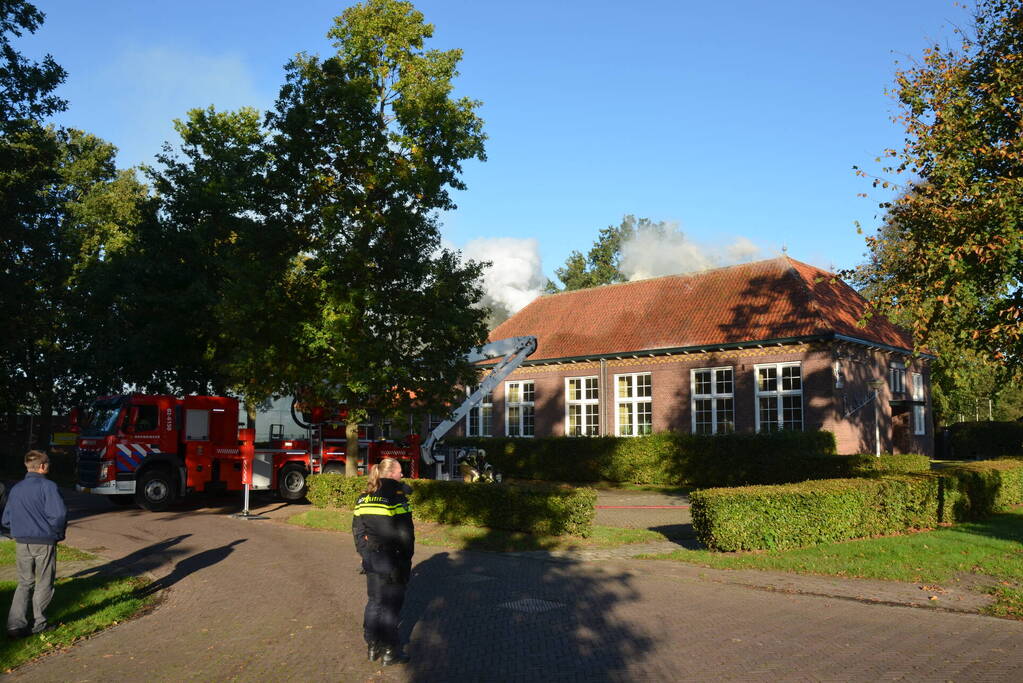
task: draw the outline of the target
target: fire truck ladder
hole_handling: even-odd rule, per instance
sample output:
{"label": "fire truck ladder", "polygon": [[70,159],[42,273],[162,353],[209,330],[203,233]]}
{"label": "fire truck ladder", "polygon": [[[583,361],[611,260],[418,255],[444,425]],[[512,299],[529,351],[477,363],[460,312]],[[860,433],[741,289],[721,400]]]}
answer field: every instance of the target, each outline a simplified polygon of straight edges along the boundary
{"label": "fire truck ladder", "polygon": [[315,473],[322,472],[322,466],[324,458],[324,442],[322,434],[322,426],[318,424],[309,425],[308,432],[309,451],[308,453],[310,473]]}

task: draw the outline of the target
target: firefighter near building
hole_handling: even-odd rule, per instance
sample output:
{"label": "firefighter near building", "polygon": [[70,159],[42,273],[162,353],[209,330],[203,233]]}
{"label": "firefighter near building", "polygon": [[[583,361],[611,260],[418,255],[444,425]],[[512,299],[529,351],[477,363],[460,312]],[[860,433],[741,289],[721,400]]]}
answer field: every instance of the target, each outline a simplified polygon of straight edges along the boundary
{"label": "firefighter near building", "polygon": [[[150,511],[163,511],[179,498],[192,493],[242,492],[248,480],[251,491],[274,491],[287,502],[304,498],[308,475],[331,472],[344,473],[347,457],[344,440],[334,437],[341,414],[330,414],[330,422],[324,422],[327,411],[313,408],[301,414],[308,438],[300,440],[272,439],[268,449],[254,448],[254,430],[238,428],[239,404],[236,398],[217,396],[187,396],[134,394],[98,397],[78,420],[77,410],[72,417],[72,428],[77,430],[77,491],[105,495],[118,505],[137,504]],[[401,441],[386,440],[366,441],[364,454],[357,454],[361,471],[387,457],[400,461],[407,477],[415,478],[427,473],[439,478],[453,478],[460,453],[439,446],[440,439],[537,348],[535,337],[516,337],[489,343],[467,354],[468,362],[481,363],[486,373],[477,389],[422,441],[416,433]]]}

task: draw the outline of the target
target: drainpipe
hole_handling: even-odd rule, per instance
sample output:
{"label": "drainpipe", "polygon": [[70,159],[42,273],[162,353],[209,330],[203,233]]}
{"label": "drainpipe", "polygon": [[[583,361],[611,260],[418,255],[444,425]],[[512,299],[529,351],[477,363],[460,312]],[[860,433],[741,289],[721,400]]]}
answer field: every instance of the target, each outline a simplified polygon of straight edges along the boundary
{"label": "drainpipe", "polygon": [[882,379],[869,380],[868,384],[873,390],[874,417],[875,435],[875,456],[880,457],[881,453],[879,420],[880,416],[879,399],[880,391],[884,384]]}
{"label": "drainpipe", "polygon": [[608,406],[607,398],[610,390],[607,383],[607,372],[606,359],[600,358],[600,364],[599,389],[600,403],[599,418],[601,422],[599,426],[599,430],[602,435],[609,435],[607,428],[609,423],[607,418]]}

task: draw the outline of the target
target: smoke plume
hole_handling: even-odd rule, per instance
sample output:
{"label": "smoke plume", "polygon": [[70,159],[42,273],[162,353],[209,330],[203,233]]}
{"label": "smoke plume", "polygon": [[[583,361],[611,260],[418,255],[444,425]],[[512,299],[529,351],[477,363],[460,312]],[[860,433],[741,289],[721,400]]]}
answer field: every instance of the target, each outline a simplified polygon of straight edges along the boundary
{"label": "smoke plume", "polygon": [[503,238],[479,238],[468,242],[462,250],[464,256],[477,261],[489,261],[493,264],[485,270],[483,278],[484,297],[480,304],[491,309],[490,326],[495,326],[523,308],[541,294],[546,283],[537,241],[533,239]]}
{"label": "smoke plume", "polygon": [[623,275],[630,281],[703,270],[746,262],[762,258],[763,250],[745,237],[739,237],[730,243],[722,245],[701,244],[688,239],[676,223],[663,222],[639,227],[632,236],[623,241],[621,247],[619,268]]}

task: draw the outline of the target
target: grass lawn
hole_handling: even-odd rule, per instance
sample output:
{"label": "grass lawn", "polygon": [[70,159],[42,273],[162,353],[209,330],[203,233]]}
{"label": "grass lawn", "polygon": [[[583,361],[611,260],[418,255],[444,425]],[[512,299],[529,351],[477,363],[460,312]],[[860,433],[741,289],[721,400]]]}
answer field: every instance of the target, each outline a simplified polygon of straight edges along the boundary
{"label": "grass lawn", "polygon": [[670,559],[714,568],[778,570],[791,572],[941,584],[964,582],[979,584],[994,594],[997,602],[988,610],[995,615],[1023,620],[1023,508],[979,522],[966,523],[930,531],[833,543],[797,550],[729,553],[682,549],[656,559]]}
{"label": "grass lawn", "polygon": [[[591,536],[587,538],[572,536],[536,536],[520,532],[467,526],[445,525],[416,521],[416,544],[462,549],[514,552],[534,550],[561,550],[614,547],[628,544],[664,540],[664,535],[644,529],[625,529],[595,525]],[[289,518],[288,523],[306,527],[351,533],[351,514],[348,510],[326,509],[312,509]]]}
{"label": "grass lawn", "polygon": [[[45,653],[65,647],[82,638],[126,620],[152,604],[156,598],[142,596],[141,591],[149,582],[138,578],[116,578],[104,576],[94,576],[86,578],[57,580],[53,601],[47,611],[48,621],[58,627],[45,633],[14,640],[0,636],[0,671],[8,671]],[[17,584],[13,581],[0,581],[0,618],[6,619]],[[93,556],[62,544],[58,548],[58,562],[88,559]],[[14,566],[14,541],[1,541],[0,546],[0,565]]]}

